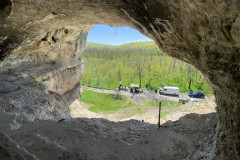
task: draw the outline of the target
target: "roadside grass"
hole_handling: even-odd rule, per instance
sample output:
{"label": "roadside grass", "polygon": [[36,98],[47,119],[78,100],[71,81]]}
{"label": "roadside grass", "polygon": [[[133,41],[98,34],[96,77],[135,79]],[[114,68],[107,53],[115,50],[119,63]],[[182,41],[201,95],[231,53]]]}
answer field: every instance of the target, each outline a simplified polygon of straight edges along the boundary
{"label": "roadside grass", "polygon": [[[127,115],[123,116],[126,118],[128,118],[132,117],[136,115],[141,115],[145,113],[146,113],[150,112],[148,111],[153,109],[156,110],[159,106],[159,102],[157,102],[153,100],[148,99],[143,102],[144,103],[136,102],[136,105],[132,106],[128,108],[127,109]],[[178,107],[182,105],[183,104],[175,102],[167,101],[162,101],[162,104],[161,117],[163,117],[170,113],[175,111]],[[156,117],[158,117],[158,110],[156,113]]]}
{"label": "roadside grass", "polygon": [[131,108],[130,111],[129,115],[127,115],[128,118],[132,117],[136,115],[140,115],[145,113],[145,111],[143,107],[139,107],[135,106]]}
{"label": "roadside grass", "polygon": [[[133,102],[133,100],[126,97],[125,96],[117,95],[102,93],[91,91],[84,89],[84,90],[83,94],[81,98],[82,102],[89,104],[90,106],[87,110],[97,113],[105,113],[109,114],[121,111],[122,111],[127,114],[121,116],[128,118],[132,117],[136,115],[141,115],[148,112],[148,111],[153,109],[159,107],[159,102],[154,101],[149,99],[142,102]],[[163,117],[170,113],[175,111],[177,107],[181,106],[182,104],[180,103],[168,101],[162,101],[162,106],[161,117]]]}
{"label": "roadside grass", "polygon": [[[144,107],[135,107],[131,108],[130,114],[126,116],[126,117],[130,118],[136,115],[141,115],[148,112],[148,108],[146,106]],[[162,111],[161,113],[161,117],[163,117],[172,112],[170,111]],[[158,116],[158,112],[156,112],[156,119]]]}
{"label": "roadside grass", "polygon": [[86,103],[90,105],[89,110],[93,112],[99,113],[100,112],[116,112],[121,110],[135,105],[134,103],[128,101],[126,97],[120,95],[116,95],[101,93],[96,92],[87,90],[84,89],[83,96],[82,94],[81,100],[85,103]]}
{"label": "roadside grass", "polygon": [[[181,103],[169,101],[161,101],[161,107],[164,107],[162,108],[167,107],[177,107],[183,105]],[[155,107],[159,107],[159,102],[158,102],[151,100],[147,100],[145,103],[150,106]]]}
{"label": "roadside grass", "polygon": [[161,112],[160,118],[161,116],[161,118],[169,114],[170,113],[172,112],[166,111],[165,112]]}
{"label": "roadside grass", "polygon": [[[178,107],[182,105],[181,103],[169,101],[161,101],[161,108],[162,106],[161,113],[161,117],[163,117],[169,114],[170,113],[175,111]],[[147,100],[146,99],[145,104],[152,107],[159,107],[159,102],[158,102],[151,100]]]}

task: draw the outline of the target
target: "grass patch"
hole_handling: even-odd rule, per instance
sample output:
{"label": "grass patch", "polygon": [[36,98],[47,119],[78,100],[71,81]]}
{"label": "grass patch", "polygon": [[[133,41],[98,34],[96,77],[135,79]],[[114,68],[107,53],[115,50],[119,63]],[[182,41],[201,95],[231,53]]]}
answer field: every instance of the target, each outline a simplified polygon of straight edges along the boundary
{"label": "grass patch", "polygon": [[[173,107],[177,107],[183,105],[181,103],[169,101],[161,101],[161,107],[171,107],[169,106]],[[159,102],[149,100],[145,103],[147,103],[147,105],[154,107],[159,107]]]}
{"label": "grass patch", "polygon": [[141,107],[136,107],[132,108],[132,109],[128,117],[131,117],[136,115],[140,115],[145,113],[144,109]]}
{"label": "grass patch", "polygon": [[84,89],[84,92],[81,98],[82,101],[90,105],[89,110],[93,112],[99,113],[100,112],[116,112],[122,109],[130,107],[134,105],[136,105],[131,102],[128,102],[126,97],[120,95],[116,95],[101,93],[91,91],[87,90]]}
{"label": "grass patch", "polygon": [[163,117],[169,114],[171,112],[166,112],[168,111],[164,112],[161,112],[161,117]]}

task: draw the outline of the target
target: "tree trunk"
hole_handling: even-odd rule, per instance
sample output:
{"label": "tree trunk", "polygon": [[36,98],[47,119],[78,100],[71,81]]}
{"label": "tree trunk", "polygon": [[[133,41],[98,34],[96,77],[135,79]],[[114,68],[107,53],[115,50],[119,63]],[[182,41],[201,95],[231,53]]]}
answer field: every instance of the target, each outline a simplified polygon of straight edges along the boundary
{"label": "tree trunk", "polygon": [[141,89],[141,74],[139,74],[139,78],[140,84],[139,85]]}
{"label": "tree trunk", "polygon": [[191,92],[191,88],[192,78],[189,78],[189,84],[188,88]]}

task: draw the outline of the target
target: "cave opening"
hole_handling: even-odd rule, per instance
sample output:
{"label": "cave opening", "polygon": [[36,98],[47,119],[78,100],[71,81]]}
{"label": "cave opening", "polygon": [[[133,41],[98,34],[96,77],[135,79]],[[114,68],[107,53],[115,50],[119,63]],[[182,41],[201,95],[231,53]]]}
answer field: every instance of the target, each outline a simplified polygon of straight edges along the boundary
{"label": "cave opening", "polygon": [[[136,154],[137,150],[133,145],[142,145],[143,150],[149,147],[158,152],[157,157],[164,157],[166,154],[171,157],[173,151],[169,148],[169,143],[173,143],[180,146],[175,153],[182,158],[190,157],[190,152],[196,152],[196,157],[201,157],[198,153],[200,149],[196,149],[199,144],[203,144],[214,149],[215,142],[214,139],[216,123],[215,106],[214,96],[206,96],[204,100],[199,103],[193,102],[186,103],[185,105],[179,105],[179,99],[185,99],[189,96],[185,93],[181,93],[178,97],[169,95],[159,95],[159,87],[165,85],[170,85],[175,83],[160,82],[159,77],[165,76],[170,79],[172,74],[176,75],[180,71],[175,68],[182,67],[182,70],[187,69],[179,74],[181,78],[186,74],[189,76],[191,71],[195,74],[199,71],[184,63],[164,55],[155,44],[154,42],[130,42],[128,45],[124,44],[113,45],[97,43],[90,38],[82,57],[84,64],[84,74],[81,83],[83,90],[81,100],[76,100],[70,105],[71,117],[86,121],[91,124],[83,127],[92,128],[93,123],[95,128],[93,134],[100,132],[99,136],[107,136],[117,142],[127,144]],[[133,75],[137,71],[130,72],[136,67],[135,61],[138,57],[142,57],[139,63],[145,64],[148,59],[151,65],[156,63],[150,60],[164,59],[160,62],[156,61],[157,66],[150,66],[156,69],[155,72],[165,71],[161,74],[151,79],[150,83],[146,76],[142,81],[143,93],[130,93],[130,87],[131,83],[139,83],[139,77],[127,80],[128,77],[123,75],[129,72]],[[162,109],[161,120],[162,129],[157,130],[159,101],[163,101],[164,105]],[[122,33],[117,33],[121,27],[115,28],[113,26],[110,36]],[[187,77],[184,85],[185,91],[189,88],[189,79],[193,77]],[[123,86],[129,87],[127,91],[123,90],[119,90],[119,82]],[[124,103],[119,103],[115,106],[114,101],[124,101]],[[169,149],[168,153],[161,150],[165,147]],[[99,38],[107,39],[108,35],[102,36]],[[192,87],[193,91],[197,91],[197,87]],[[133,64],[132,69],[126,64]],[[210,157],[211,153],[202,157]],[[164,68],[155,68],[160,65]],[[120,74],[121,70],[126,72]],[[203,149],[202,152],[209,152]],[[91,37],[91,32],[87,35]],[[122,65],[122,70],[118,67]],[[181,149],[183,153],[178,153]],[[195,83],[195,77],[192,86]],[[157,93],[154,92],[157,87]],[[147,49],[142,48],[143,45]],[[165,69],[170,65],[169,69]],[[204,79],[201,79],[204,84]],[[110,85],[108,84],[114,82],[114,83]],[[120,147],[120,150],[124,149]],[[115,144],[115,142],[110,143]]]}
{"label": "cave opening", "polygon": [[[171,113],[187,100],[192,102],[197,101],[202,101],[202,97],[189,97],[187,92],[197,92],[201,91],[206,94],[205,101],[214,101],[210,89],[204,79],[203,75],[196,69],[192,66],[165,55],[152,40],[147,38],[137,31],[127,27],[112,27],[105,25],[98,25],[88,33],[88,40],[86,50],[82,57],[85,65],[83,78],[81,80],[81,84],[86,92],[81,98],[81,102],[85,107],[89,107],[87,111],[90,117],[91,110],[96,117],[96,113],[104,113],[106,117],[108,112],[118,112],[124,109],[126,110],[127,115],[121,117],[130,118],[136,115],[140,115],[149,110],[144,107],[136,107],[139,106],[149,106],[150,108],[155,107],[155,112],[157,113],[158,102],[163,100],[164,106],[168,104],[171,109],[163,110],[163,114],[164,116]],[[180,87],[180,93],[174,94],[165,94],[160,96],[160,89],[166,86]],[[135,94],[130,90],[132,84],[137,84],[145,92]],[[104,102],[106,100],[110,102],[122,100],[123,102],[112,106],[104,107]],[[100,96],[104,99],[103,101],[97,101],[96,97]],[[104,97],[103,91],[105,93],[110,93],[110,97]],[[100,94],[95,93],[95,95],[90,91],[101,92]],[[78,102],[78,105],[74,104],[73,106],[81,106]],[[77,113],[76,112],[72,114],[76,117]],[[147,118],[138,120],[146,121]],[[158,119],[155,116],[155,121]],[[124,98],[128,96],[127,100]]]}

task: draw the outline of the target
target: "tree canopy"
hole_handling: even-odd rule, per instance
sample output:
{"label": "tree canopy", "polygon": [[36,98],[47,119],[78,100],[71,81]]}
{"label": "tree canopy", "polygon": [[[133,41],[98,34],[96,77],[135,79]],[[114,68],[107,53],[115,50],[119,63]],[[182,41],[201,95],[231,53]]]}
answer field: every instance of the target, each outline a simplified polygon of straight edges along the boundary
{"label": "tree canopy", "polygon": [[139,84],[143,87],[147,86],[152,89],[162,87],[167,85],[170,86],[175,86],[179,87],[181,92],[198,91],[205,91],[209,94],[211,92],[201,73],[197,69],[190,65],[181,61],[172,58],[166,55],[159,49],[155,43],[151,41],[145,42],[134,42],[116,46],[88,42],[86,50],[83,56],[83,59],[85,63],[84,76],[81,82],[84,85],[92,87],[111,89],[116,89],[119,85],[120,80],[124,86],[130,86],[131,83],[135,83]]}

